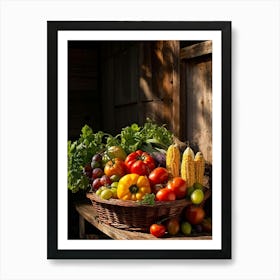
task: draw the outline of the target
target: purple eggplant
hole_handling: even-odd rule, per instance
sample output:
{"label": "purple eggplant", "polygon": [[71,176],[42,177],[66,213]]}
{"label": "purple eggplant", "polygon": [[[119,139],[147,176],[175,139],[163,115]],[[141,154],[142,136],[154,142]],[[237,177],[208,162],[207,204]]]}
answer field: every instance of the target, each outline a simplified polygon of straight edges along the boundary
{"label": "purple eggplant", "polygon": [[154,152],[151,153],[151,154],[155,161],[156,161],[156,165],[162,167],[166,167],[166,154],[162,152],[156,151]]}

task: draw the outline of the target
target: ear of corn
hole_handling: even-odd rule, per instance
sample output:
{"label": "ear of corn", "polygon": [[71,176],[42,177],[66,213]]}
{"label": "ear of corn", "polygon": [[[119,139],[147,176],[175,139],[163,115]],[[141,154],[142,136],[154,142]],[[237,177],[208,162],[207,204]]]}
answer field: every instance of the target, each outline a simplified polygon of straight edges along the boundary
{"label": "ear of corn", "polygon": [[195,171],[195,182],[199,183],[203,185],[204,176],[205,168],[205,160],[201,152],[197,152],[194,159]]}
{"label": "ear of corn", "polygon": [[168,171],[172,177],[178,177],[180,174],[180,160],[181,156],[180,155],[180,151],[177,145],[175,144],[173,144],[169,146],[166,154],[166,167]]}
{"label": "ear of corn", "polygon": [[188,187],[192,187],[195,182],[195,173],[194,158],[194,154],[193,150],[189,147],[187,147],[184,152],[183,154],[181,166],[181,177],[185,180],[187,181]]}

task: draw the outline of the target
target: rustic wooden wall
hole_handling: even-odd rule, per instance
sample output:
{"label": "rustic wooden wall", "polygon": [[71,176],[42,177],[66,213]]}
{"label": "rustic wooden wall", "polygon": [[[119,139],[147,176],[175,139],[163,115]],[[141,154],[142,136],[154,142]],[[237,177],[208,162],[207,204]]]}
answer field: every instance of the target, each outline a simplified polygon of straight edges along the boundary
{"label": "rustic wooden wall", "polygon": [[186,47],[181,50],[181,112],[181,130],[180,135],[183,141],[189,141],[190,145],[197,151],[200,150],[203,154],[207,161],[212,162],[212,45],[211,41],[207,41]]}

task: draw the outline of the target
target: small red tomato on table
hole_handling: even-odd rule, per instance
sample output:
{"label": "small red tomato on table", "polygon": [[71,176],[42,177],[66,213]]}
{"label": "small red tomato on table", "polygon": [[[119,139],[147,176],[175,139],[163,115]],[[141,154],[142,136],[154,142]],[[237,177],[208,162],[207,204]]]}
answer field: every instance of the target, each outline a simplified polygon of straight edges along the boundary
{"label": "small red tomato on table", "polygon": [[152,224],[150,227],[150,233],[156,237],[158,238],[164,236],[166,231],[166,227],[162,224]]}
{"label": "small red tomato on table", "polygon": [[166,222],[166,226],[168,234],[172,235],[173,236],[177,234],[180,230],[180,223],[179,218],[175,218],[175,217],[170,219]]}

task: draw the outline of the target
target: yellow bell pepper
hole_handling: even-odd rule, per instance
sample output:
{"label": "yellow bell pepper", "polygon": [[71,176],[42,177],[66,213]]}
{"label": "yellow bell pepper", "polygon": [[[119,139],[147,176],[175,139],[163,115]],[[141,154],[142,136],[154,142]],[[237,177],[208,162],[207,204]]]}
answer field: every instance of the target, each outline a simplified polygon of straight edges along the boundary
{"label": "yellow bell pepper", "polygon": [[117,195],[119,199],[126,200],[130,200],[137,201],[142,200],[145,194],[150,193],[151,193],[151,189],[150,185],[149,180],[146,176],[142,176],[137,174],[127,174],[121,178],[118,184],[117,191]]}

